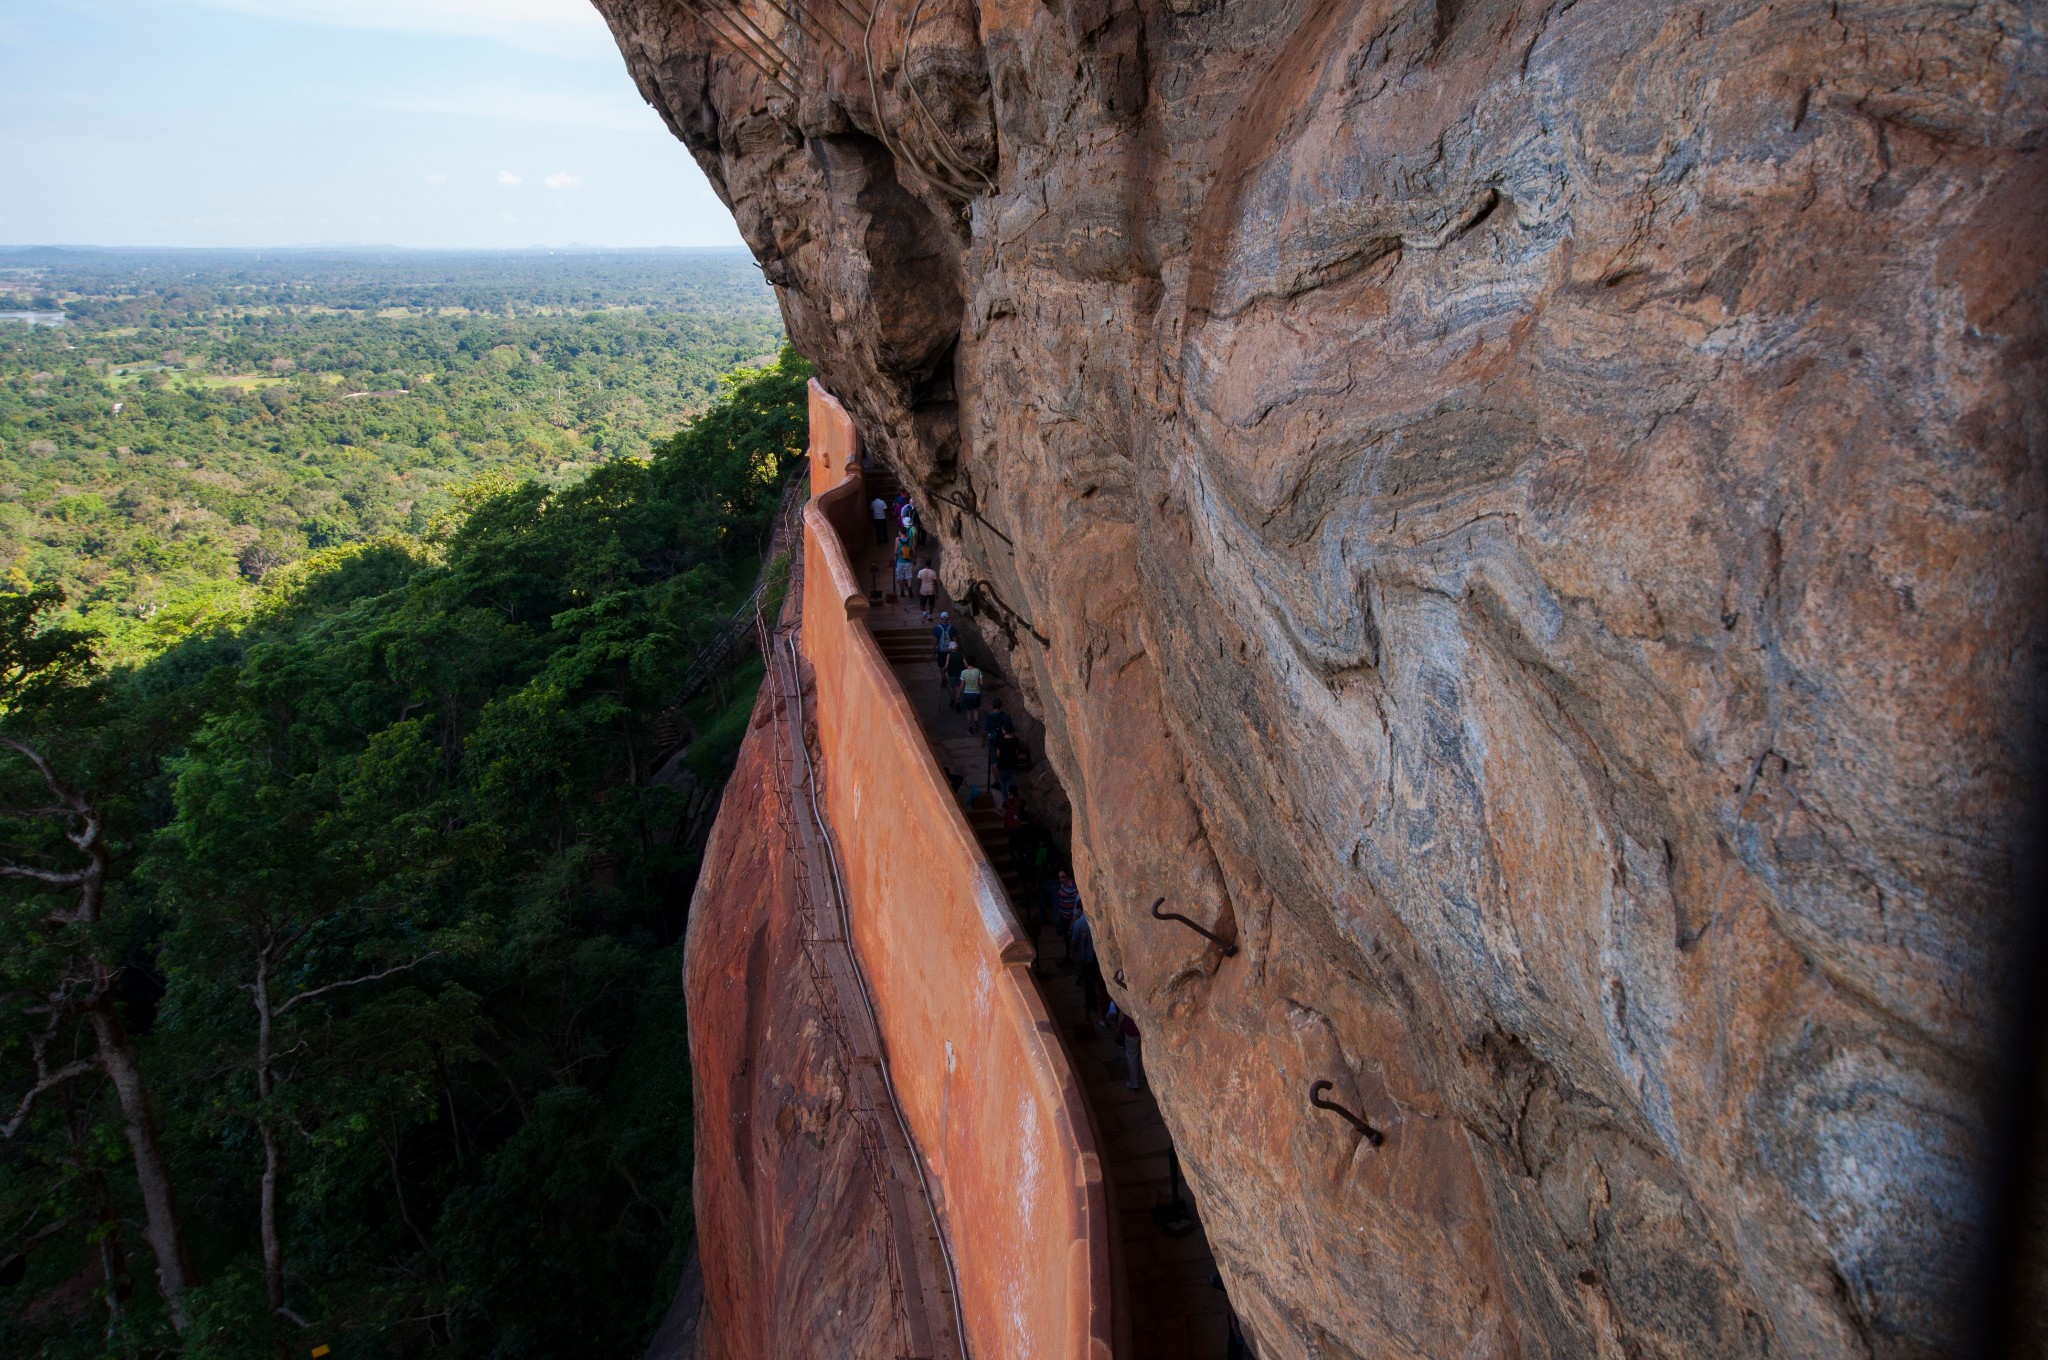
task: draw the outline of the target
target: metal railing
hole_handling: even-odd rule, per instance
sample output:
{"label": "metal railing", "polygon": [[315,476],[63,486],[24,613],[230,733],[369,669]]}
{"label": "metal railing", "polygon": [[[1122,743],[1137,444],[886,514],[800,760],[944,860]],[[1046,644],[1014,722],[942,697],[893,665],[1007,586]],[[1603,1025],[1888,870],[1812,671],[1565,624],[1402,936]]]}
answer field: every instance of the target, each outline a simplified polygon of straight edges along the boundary
{"label": "metal railing", "polygon": [[[800,534],[801,510],[808,497],[807,471],[801,466],[788,479],[763,546],[761,564],[754,589],[693,658],[680,685],[663,708],[662,719],[671,719],[677,710],[720,674],[742,646],[756,641],[757,622],[766,599],[777,583],[773,567],[778,554],[795,544]],[[680,741],[681,722],[674,718],[660,743],[665,751]]]}

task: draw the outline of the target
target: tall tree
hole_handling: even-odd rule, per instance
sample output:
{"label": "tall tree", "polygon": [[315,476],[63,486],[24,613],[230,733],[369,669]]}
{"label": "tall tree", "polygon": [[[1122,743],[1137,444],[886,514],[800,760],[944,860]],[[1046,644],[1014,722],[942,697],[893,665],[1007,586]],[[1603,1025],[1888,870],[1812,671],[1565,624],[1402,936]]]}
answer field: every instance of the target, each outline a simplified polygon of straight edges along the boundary
{"label": "tall tree", "polygon": [[[36,729],[78,725],[98,699],[88,641],[82,634],[45,626],[45,616],[62,603],[53,589],[0,595],[0,750],[15,759],[0,772],[9,801],[0,810],[6,852],[0,854],[0,876],[30,889],[8,900],[8,998],[20,1018],[41,1020],[26,1042],[33,1075],[1,1131],[11,1139],[26,1125],[38,1101],[56,1087],[95,1070],[104,1073],[116,1094],[145,1212],[144,1235],[156,1257],[158,1280],[175,1329],[188,1325],[182,1299],[195,1279],[149,1087],[116,1001],[122,963],[108,944],[106,912],[113,859],[106,814],[96,799],[60,778]],[[82,1024],[92,1032],[92,1050],[62,1063],[52,1061],[75,1026]],[[20,991],[39,978],[39,996]]]}

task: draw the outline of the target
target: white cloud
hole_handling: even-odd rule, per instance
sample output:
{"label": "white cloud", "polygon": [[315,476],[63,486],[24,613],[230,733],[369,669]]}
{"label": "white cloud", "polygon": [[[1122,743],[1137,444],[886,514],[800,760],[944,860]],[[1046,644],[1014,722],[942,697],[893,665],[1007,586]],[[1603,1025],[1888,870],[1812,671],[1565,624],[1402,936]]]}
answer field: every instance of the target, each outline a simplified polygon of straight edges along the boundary
{"label": "white cloud", "polygon": [[544,50],[557,50],[562,38],[580,31],[593,37],[604,32],[604,23],[588,0],[183,0],[183,4],[238,12],[260,17],[343,27],[408,32],[449,33],[489,38]]}
{"label": "white cloud", "polygon": [[522,177],[508,170],[501,169],[497,177],[497,183],[504,187],[517,187],[524,183]]}
{"label": "white cloud", "polygon": [[544,181],[546,188],[553,190],[559,190],[573,188],[580,184],[580,177],[566,172],[557,172],[547,176]]}
{"label": "white cloud", "polygon": [[449,181],[450,176],[446,173],[436,172],[424,176],[425,183],[435,185],[444,184]]}
{"label": "white cloud", "polygon": [[501,214],[501,219],[508,224],[516,223],[518,219],[516,215],[512,213],[507,212]]}

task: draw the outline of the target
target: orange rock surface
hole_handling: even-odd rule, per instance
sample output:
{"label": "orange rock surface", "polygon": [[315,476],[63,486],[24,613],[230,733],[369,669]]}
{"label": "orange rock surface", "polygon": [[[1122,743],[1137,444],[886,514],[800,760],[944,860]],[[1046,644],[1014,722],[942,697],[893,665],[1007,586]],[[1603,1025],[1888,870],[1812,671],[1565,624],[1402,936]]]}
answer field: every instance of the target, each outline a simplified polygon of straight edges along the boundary
{"label": "orange rock surface", "polygon": [[[979,581],[1030,626],[989,636],[1048,733],[1047,752],[1071,799],[1080,876],[1227,1283],[1264,1357],[1920,1357],[1952,1353],[1971,1315],[1995,1045],[2012,976],[2014,827],[2031,793],[2043,636],[2048,40],[2039,4],[1907,0],[1681,5],[1665,0],[1166,0],[886,0],[861,24],[833,6],[744,8],[774,51],[681,5],[600,0],[638,82],[722,193],[783,302],[792,335],[942,533],[948,589]],[[1315,1080],[1386,1133],[1378,1148],[1305,1097]],[[1145,910],[1157,896],[1242,946],[1234,957]]]}

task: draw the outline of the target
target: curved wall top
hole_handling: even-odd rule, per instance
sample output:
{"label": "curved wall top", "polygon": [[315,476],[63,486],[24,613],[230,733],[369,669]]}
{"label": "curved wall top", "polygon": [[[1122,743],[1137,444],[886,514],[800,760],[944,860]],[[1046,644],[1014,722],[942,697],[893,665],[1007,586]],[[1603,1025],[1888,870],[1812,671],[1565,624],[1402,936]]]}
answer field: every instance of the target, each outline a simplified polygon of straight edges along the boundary
{"label": "curved wall top", "polygon": [[1109,1360],[1113,1350],[1108,1210],[1101,1166],[1079,1085],[1028,970],[1034,951],[1017,926],[1004,892],[943,780],[915,714],[866,626],[866,596],[857,583],[845,545],[867,532],[858,436],[844,409],[814,381],[810,393],[813,500],[806,510],[803,641],[816,675],[816,720],[827,807],[845,875],[854,940],[878,1014],[897,1098],[935,1183],[957,1266],[960,1301],[973,1360]]}

